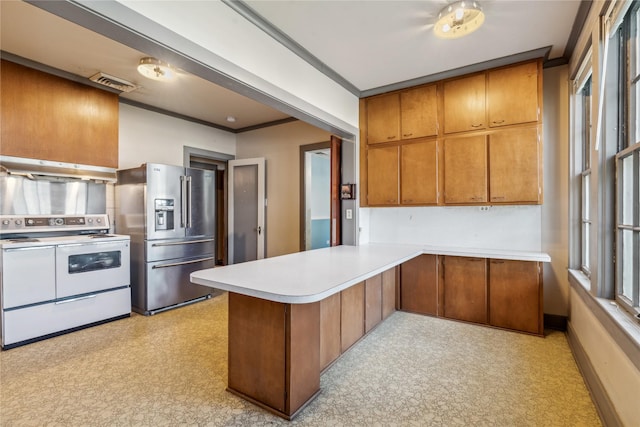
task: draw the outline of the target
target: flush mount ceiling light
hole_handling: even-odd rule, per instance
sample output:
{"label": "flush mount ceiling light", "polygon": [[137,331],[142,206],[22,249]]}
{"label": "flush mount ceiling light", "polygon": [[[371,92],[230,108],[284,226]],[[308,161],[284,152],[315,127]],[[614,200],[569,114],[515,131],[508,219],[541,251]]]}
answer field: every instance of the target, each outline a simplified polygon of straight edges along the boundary
{"label": "flush mount ceiling light", "polygon": [[141,59],[137,68],[138,72],[144,76],[151,79],[161,81],[167,81],[173,79],[175,72],[173,68],[168,64],[161,61],[155,58],[150,57],[146,57]]}
{"label": "flush mount ceiling light", "polygon": [[441,10],[433,30],[437,37],[450,39],[462,37],[475,31],[483,24],[485,17],[481,7],[477,1],[457,1],[448,5]]}

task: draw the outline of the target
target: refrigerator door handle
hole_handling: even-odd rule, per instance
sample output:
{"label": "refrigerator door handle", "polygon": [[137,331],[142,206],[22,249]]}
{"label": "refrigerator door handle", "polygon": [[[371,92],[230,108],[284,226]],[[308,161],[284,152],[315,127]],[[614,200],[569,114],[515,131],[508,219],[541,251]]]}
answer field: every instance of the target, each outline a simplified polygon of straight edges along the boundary
{"label": "refrigerator door handle", "polygon": [[180,199],[180,227],[183,228],[185,227],[186,209],[186,189],[185,176],[180,176],[180,192],[181,190]]}
{"label": "refrigerator door handle", "polygon": [[192,264],[198,263],[206,261],[212,260],[215,258],[211,257],[206,257],[208,258],[203,258],[195,260],[186,261],[167,264],[160,264],[152,266],[152,269],[165,268],[178,266]]}
{"label": "refrigerator door handle", "polygon": [[194,244],[212,242],[215,240],[213,239],[199,239],[201,240],[182,241],[178,242],[158,243],[153,243],[152,245],[153,247],[172,246]]}
{"label": "refrigerator door handle", "polygon": [[189,228],[192,226],[192,179],[191,175],[186,177],[187,191],[187,201],[186,205],[187,217],[187,223],[186,227]]}

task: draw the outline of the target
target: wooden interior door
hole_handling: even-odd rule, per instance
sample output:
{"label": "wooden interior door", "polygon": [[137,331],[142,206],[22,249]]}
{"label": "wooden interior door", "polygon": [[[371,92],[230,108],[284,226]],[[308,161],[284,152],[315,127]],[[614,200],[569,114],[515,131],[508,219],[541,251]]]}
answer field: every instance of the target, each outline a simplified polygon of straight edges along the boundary
{"label": "wooden interior door", "polygon": [[331,158],[330,175],[330,195],[331,199],[330,216],[331,231],[330,234],[330,245],[335,246],[340,245],[342,241],[341,236],[341,200],[340,195],[341,173],[341,157],[342,139],[332,135],[330,141],[331,146],[330,151]]}

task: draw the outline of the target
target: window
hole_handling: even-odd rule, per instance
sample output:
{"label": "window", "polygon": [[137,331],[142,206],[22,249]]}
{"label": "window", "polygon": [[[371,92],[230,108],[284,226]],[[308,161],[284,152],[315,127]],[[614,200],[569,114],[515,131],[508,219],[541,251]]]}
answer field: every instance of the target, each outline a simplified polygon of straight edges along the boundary
{"label": "window", "polygon": [[[576,116],[575,119],[576,139],[577,149],[576,153],[579,157],[580,179],[580,230],[579,234],[580,240],[580,269],[589,277],[591,273],[590,266],[591,227],[590,200],[591,162],[591,124],[592,98],[591,93],[592,87],[591,69],[589,68],[582,73],[582,83],[576,91],[575,101],[576,107],[575,112]],[[585,64],[590,63],[590,54],[585,62]]]}
{"label": "window", "polygon": [[[640,160],[640,59],[638,37],[638,27],[640,16],[638,5],[635,5],[624,18],[620,31],[623,46],[620,63],[622,75],[619,91],[623,100],[622,105],[628,107],[620,130],[618,152],[616,156],[616,254],[616,300],[620,305],[634,313],[640,313]],[[628,131],[624,132],[625,127]]]}

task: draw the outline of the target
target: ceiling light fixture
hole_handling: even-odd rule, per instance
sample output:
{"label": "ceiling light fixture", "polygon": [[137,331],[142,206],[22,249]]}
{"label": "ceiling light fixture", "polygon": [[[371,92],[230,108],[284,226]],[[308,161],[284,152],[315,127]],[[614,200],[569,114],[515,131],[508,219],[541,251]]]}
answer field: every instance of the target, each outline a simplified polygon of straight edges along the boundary
{"label": "ceiling light fixture", "polygon": [[170,65],[159,60],[155,58],[150,57],[146,57],[141,59],[137,68],[138,72],[144,76],[151,79],[161,81],[167,81],[173,79],[175,74],[174,70]]}
{"label": "ceiling light fixture", "polygon": [[480,5],[477,1],[456,1],[443,8],[438,15],[438,18],[434,27],[434,31],[437,37],[451,39],[462,37],[478,29],[484,22],[485,16]]}

